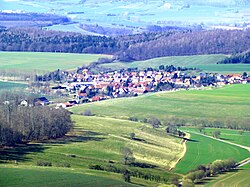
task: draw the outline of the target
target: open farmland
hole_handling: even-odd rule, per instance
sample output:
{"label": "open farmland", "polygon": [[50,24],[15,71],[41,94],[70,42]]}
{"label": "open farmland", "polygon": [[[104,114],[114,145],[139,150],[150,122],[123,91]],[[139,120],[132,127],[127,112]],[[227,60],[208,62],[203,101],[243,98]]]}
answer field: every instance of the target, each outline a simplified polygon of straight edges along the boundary
{"label": "open farmland", "polygon": [[103,186],[116,186],[131,187],[136,185],[126,183],[122,181],[120,176],[115,174],[109,175],[111,174],[106,174],[102,172],[94,172],[85,170],[77,169],[67,169],[52,167],[42,167],[22,166],[18,166],[0,165],[0,182],[1,180],[0,186],[6,187],[7,186],[45,186],[49,187],[60,186],[82,186],[83,184],[90,187]]}
{"label": "open farmland", "polygon": [[193,67],[206,64],[216,64],[217,61],[224,59],[227,55],[218,54],[220,55],[204,55],[184,56],[177,56],[163,57],[142,61],[136,61],[128,63],[129,62],[124,63],[120,62],[115,63],[105,64],[102,66],[114,69],[125,68],[134,68],[138,67],[138,69],[142,69],[150,67],[154,68],[158,68],[161,65],[172,65],[176,66]]}
{"label": "open farmland", "polygon": [[0,67],[1,71],[6,70],[8,73],[8,71],[13,72],[17,71],[18,72],[23,71],[28,72],[32,72],[37,71],[35,72],[41,73],[50,71],[54,71],[58,69],[67,70],[71,69],[75,69],[80,66],[84,65],[88,65],[92,62],[97,60],[98,58],[105,57],[112,57],[108,55],[104,55],[80,54],[54,53],[49,53],[27,52],[0,52]]}
{"label": "open farmland", "polygon": [[15,90],[19,90],[27,87],[27,85],[25,84],[19,83],[5,82],[0,81],[0,92],[3,91]]}
{"label": "open farmland", "polygon": [[136,61],[128,63],[128,62],[125,63],[119,62],[107,64],[104,64],[101,66],[115,70],[125,68],[132,68],[145,69],[149,67],[156,68],[157,68],[161,65],[173,65],[177,67],[179,66],[193,68],[197,68],[203,71],[210,72],[215,72],[224,74],[229,73],[237,73],[250,72],[250,65],[248,64],[215,64],[219,61],[222,60],[227,57],[226,55],[218,54],[214,55],[205,55],[183,56],[175,56],[156,58],[148,60],[142,61]]}
{"label": "open farmland", "polygon": [[[13,176],[13,181],[17,181],[19,177],[27,177],[34,171],[37,161],[47,161],[52,163],[53,168],[48,170],[57,182],[61,178],[57,178],[60,173],[60,169],[56,166],[64,164],[68,164],[72,167],[61,171],[63,176],[65,175],[67,179],[75,173],[81,173],[83,168],[83,178],[89,175],[97,175],[101,177],[107,177],[108,172],[98,172],[95,174],[95,170],[89,170],[89,165],[93,164],[106,165],[111,165],[117,167],[129,167],[121,164],[122,156],[121,150],[126,146],[132,149],[137,162],[151,165],[151,168],[146,168],[131,166],[128,169],[158,175],[167,179],[174,174],[166,171],[180,158],[183,150],[183,146],[180,139],[165,135],[164,131],[160,129],[154,129],[148,125],[124,120],[97,117],[93,116],[89,117],[77,115],[73,115],[72,118],[75,122],[75,126],[72,132],[65,137],[60,139],[48,141],[41,143],[31,143],[26,146],[20,146],[15,148],[5,149],[0,151],[0,161],[9,167],[13,166],[14,160],[17,160],[19,169],[17,171],[20,175]],[[132,177],[132,182],[136,184],[141,184],[149,186],[156,183]],[[34,183],[43,179],[44,175],[49,176],[45,173],[43,168],[37,177],[35,175],[32,179]],[[78,174],[69,181],[80,182],[79,174]],[[125,184],[121,180],[123,176],[117,174],[115,179],[119,180],[121,184]],[[130,132],[134,132],[136,139],[130,140]],[[6,171],[10,176],[15,170],[9,169]],[[96,178],[96,186],[99,186],[101,178]],[[23,171],[27,170],[28,173],[21,175],[22,167],[24,167]],[[50,186],[54,180],[47,179]],[[9,181],[3,180],[6,182],[2,185],[7,185]],[[109,186],[114,186],[110,182]],[[68,170],[69,174],[65,174]],[[94,183],[89,184],[94,186]]]}
{"label": "open farmland", "polygon": [[184,157],[177,165],[175,169],[176,172],[184,174],[202,164],[208,164],[216,160],[222,159],[220,160],[232,158],[238,161],[244,160],[250,156],[249,151],[239,147],[213,139],[201,135],[195,134],[190,132],[191,136],[191,141],[187,141],[187,151]]}
{"label": "open farmland", "polygon": [[216,177],[215,181],[211,183],[206,184],[205,186],[216,187],[248,187],[250,183],[250,177],[249,179],[250,173],[250,164],[248,164],[233,172],[224,174],[222,176]]}
{"label": "open farmland", "polygon": [[[232,123],[232,124],[243,127],[247,127],[250,120],[250,113],[248,112],[250,108],[250,100],[249,96],[250,88],[250,84],[246,85],[232,85],[210,90],[196,90],[172,92],[162,92],[144,95],[139,97],[115,99],[113,100],[108,100],[100,102],[86,104],[72,108],[71,110],[76,113],[80,113],[89,108],[94,114],[102,116],[111,116],[111,117],[127,119],[130,117],[136,117],[140,119],[148,118],[154,115],[164,121],[171,121],[178,123],[187,123],[198,124],[202,123],[206,125],[213,123],[219,126],[227,125]],[[237,121],[237,124],[232,122]],[[176,121],[177,118],[180,121]]]}
{"label": "open farmland", "polygon": [[[212,137],[212,132],[216,130],[219,130],[221,134],[220,135],[220,139],[223,140],[234,143],[245,146],[250,146],[250,131],[246,131],[238,130],[240,131],[234,130],[225,129],[211,128],[206,128],[201,132],[207,135]],[[199,128],[193,127],[182,127],[182,130],[193,132],[200,133],[198,129]]]}

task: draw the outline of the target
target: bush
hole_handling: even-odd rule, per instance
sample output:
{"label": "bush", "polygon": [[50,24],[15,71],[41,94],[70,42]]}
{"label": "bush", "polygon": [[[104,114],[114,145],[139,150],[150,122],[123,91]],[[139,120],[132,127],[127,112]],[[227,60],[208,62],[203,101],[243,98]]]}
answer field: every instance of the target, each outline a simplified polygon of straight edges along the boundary
{"label": "bush", "polygon": [[52,165],[52,163],[48,161],[43,161],[39,160],[38,162],[37,160],[37,164],[36,162],[37,166],[47,166],[51,167]]}
{"label": "bush", "polygon": [[77,156],[73,154],[69,154],[66,156],[74,158]]}
{"label": "bush", "polygon": [[130,138],[131,140],[135,139],[135,133],[130,133]]}
{"label": "bush", "polygon": [[160,128],[158,127],[162,124],[161,123],[159,119],[155,117],[151,117],[148,121],[148,123],[152,125],[153,128]]}
{"label": "bush", "polygon": [[92,116],[93,115],[91,111],[88,109],[86,109],[82,114],[82,115],[87,116]]}
{"label": "bush", "polygon": [[138,122],[138,118],[136,117],[129,117],[130,122],[131,121]]}

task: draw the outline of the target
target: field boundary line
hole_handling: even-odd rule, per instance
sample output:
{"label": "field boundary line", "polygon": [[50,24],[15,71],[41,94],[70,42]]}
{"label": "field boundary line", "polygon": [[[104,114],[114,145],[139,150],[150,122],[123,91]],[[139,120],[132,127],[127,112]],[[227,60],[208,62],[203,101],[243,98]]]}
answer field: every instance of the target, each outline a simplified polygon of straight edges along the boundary
{"label": "field boundary line", "polygon": [[186,139],[182,142],[184,143],[182,143],[184,148],[181,154],[180,153],[180,158],[173,163],[171,165],[169,171],[170,171],[175,168],[178,163],[183,159],[187,151],[187,140],[190,139],[191,136],[188,132],[185,137]]}

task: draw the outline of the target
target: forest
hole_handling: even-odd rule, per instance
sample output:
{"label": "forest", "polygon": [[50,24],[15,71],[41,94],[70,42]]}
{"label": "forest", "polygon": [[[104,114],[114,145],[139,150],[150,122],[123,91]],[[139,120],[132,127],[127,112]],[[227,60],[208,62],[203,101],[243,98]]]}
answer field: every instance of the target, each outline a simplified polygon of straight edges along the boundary
{"label": "forest", "polygon": [[158,57],[169,56],[197,55],[208,54],[234,54],[241,53],[250,49],[250,29],[246,30],[219,30],[197,31],[188,30],[182,31],[173,30],[162,32],[154,32],[123,36],[112,37],[83,35],[78,33],[53,31],[31,28],[26,29],[16,28],[9,29],[1,28],[0,31],[0,51],[19,51],[42,52],[54,52],[77,53],[111,54],[113,54],[115,59],[126,62],[127,61],[144,60]]}
{"label": "forest", "polygon": [[237,64],[241,63],[246,64],[250,64],[250,51],[248,51],[238,54],[236,54],[224,59],[224,60],[218,62],[218,64]]}
{"label": "forest", "polygon": [[[51,107],[45,106],[42,107],[33,105],[32,101],[34,101],[32,97],[24,96],[25,95],[20,96],[17,94],[3,93],[0,98],[0,145],[14,145],[18,143],[25,143],[34,140],[44,140],[58,138],[64,136],[72,127],[72,122],[70,116],[70,112],[64,109],[60,108],[56,109]],[[29,106],[22,106],[21,102],[23,98],[26,98],[27,102],[30,103]]]}

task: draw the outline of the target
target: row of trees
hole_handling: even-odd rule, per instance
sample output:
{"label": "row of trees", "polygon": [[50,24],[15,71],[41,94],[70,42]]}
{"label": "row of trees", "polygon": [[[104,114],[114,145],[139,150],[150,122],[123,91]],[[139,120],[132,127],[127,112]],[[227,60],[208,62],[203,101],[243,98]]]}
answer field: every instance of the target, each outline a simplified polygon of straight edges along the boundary
{"label": "row of trees", "polygon": [[225,160],[217,160],[213,162],[210,164],[206,165],[202,165],[198,166],[195,170],[193,170],[187,174],[185,178],[190,180],[195,183],[198,182],[204,178],[211,176],[213,176],[217,174],[219,174],[223,172],[230,171],[231,169],[236,167],[236,163],[238,163],[233,159],[229,159]]}
{"label": "row of trees", "polygon": [[66,110],[61,108],[57,109],[51,107],[45,106],[42,107],[38,106],[20,106],[20,101],[18,96],[15,96],[14,100],[12,99],[1,102],[0,109],[0,145],[12,145],[33,140],[37,140],[52,139],[64,136],[72,127],[72,122],[70,117],[70,113]]}
{"label": "row of trees", "polygon": [[89,36],[76,33],[52,31],[47,31],[39,29],[16,29],[18,28],[6,29],[1,28],[0,31],[0,51],[28,51],[51,52],[82,53],[94,53],[111,54],[115,55],[116,59],[123,61],[143,60],[157,57],[168,56],[193,55],[202,54],[216,54],[220,53],[227,54],[233,54],[242,52],[248,50],[250,47],[250,29],[242,31],[236,30],[231,31],[221,30],[199,31],[192,31],[188,30],[184,31],[169,31],[163,32],[147,33],[132,35],[112,37],[98,36]]}

